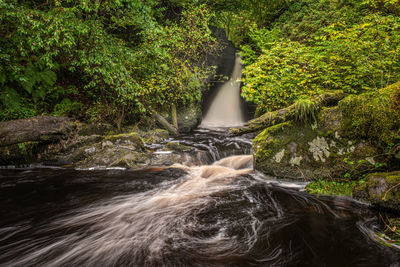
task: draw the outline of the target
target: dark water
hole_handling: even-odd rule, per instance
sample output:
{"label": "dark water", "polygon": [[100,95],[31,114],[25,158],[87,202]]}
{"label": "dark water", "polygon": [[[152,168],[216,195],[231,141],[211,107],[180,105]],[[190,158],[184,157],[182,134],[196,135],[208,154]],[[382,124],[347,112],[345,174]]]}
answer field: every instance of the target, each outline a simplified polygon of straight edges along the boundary
{"label": "dark water", "polygon": [[[383,245],[376,240],[373,233],[380,230],[376,214],[363,205],[345,198],[323,197],[316,198],[301,191],[302,186],[288,183],[279,183],[250,170],[251,160],[250,156],[239,156],[220,160],[213,165],[192,167],[179,166],[163,169],[156,168],[138,171],[126,170],[82,170],[45,168],[10,170],[0,170],[0,266],[7,266],[400,266],[400,250]],[[181,138],[181,142],[194,143],[210,152],[210,157],[218,159],[249,149],[248,141],[241,139],[223,139],[220,133],[204,132],[197,139],[195,134]]]}

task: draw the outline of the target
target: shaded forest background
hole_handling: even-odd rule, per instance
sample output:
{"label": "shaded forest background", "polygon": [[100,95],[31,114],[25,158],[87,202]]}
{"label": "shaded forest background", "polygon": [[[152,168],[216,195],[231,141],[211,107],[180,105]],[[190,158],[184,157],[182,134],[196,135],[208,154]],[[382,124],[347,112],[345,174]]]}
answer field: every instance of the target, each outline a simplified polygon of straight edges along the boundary
{"label": "shaded forest background", "polygon": [[216,71],[206,64],[206,57],[218,54],[222,48],[213,35],[210,27],[222,28],[240,51],[245,65],[242,95],[245,99],[257,105],[256,115],[287,106],[300,99],[306,100],[328,91],[343,91],[350,94],[373,93],[400,79],[400,1],[394,0],[296,0],[212,0],[186,1],[182,0],[59,0],[35,1],[0,0],[0,120],[2,121],[48,114],[73,117],[90,122],[107,121],[117,125],[138,122],[155,111],[164,109],[172,104],[183,105],[201,101],[206,79]]}

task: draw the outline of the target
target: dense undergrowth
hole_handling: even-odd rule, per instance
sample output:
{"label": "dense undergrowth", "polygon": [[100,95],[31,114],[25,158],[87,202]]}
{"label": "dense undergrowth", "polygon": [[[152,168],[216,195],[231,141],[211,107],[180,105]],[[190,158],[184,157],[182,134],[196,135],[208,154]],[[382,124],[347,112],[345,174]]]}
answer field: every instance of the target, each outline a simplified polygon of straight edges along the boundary
{"label": "dense undergrowth", "polygon": [[207,55],[215,54],[218,46],[209,29],[210,24],[225,29],[228,36],[240,50],[245,64],[242,95],[246,100],[257,104],[257,115],[293,104],[298,99],[301,103],[326,91],[343,91],[350,94],[372,93],[400,80],[400,2],[396,0],[298,0],[266,0],[261,1],[209,0],[109,0],[101,1],[79,0],[20,1],[16,0],[2,0],[0,4],[0,120],[7,120],[43,114],[67,115],[86,120],[106,120],[119,125],[124,122],[137,121],[146,116],[154,110],[161,110],[173,104],[181,106],[200,99],[204,82],[213,70],[205,64]]}
{"label": "dense undergrowth", "polygon": [[217,46],[208,26],[211,15],[209,7],[177,1],[145,0],[108,0],[104,1],[70,0],[28,1],[6,0],[0,2],[0,121],[28,117],[41,114],[69,115],[88,120],[107,120],[118,125],[127,120],[136,121],[153,110],[172,103],[181,104],[200,99],[202,87],[205,79],[213,70],[204,64],[206,55],[215,53]]}
{"label": "dense undergrowth", "polygon": [[270,17],[266,20],[261,20],[252,13],[244,11],[241,15],[245,21],[245,30],[235,24],[244,24],[239,20],[227,26],[235,42],[242,50],[243,61],[246,65],[244,72],[244,84],[242,96],[258,105],[257,115],[287,106],[302,97],[318,95],[328,90],[341,90],[350,94],[357,94],[367,92],[374,92],[400,80],[400,32],[399,2],[391,0],[375,0],[365,1],[343,0],[334,1],[320,0],[303,0],[299,1],[276,1],[280,6],[278,15]]}

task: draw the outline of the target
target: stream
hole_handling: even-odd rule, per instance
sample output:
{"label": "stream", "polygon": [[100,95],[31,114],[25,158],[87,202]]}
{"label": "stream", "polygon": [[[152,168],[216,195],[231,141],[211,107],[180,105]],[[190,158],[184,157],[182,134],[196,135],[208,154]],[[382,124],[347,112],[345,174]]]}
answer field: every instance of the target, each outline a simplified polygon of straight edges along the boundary
{"label": "stream", "polygon": [[[193,146],[208,153],[202,165],[188,166],[175,164],[170,167],[151,167],[141,170],[107,169],[80,170],[63,168],[0,169],[0,266],[400,266],[400,253],[398,249],[385,246],[375,237],[374,231],[382,230],[377,218],[377,214],[365,205],[343,197],[315,196],[302,192],[305,184],[286,181],[278,181],[273,177],[267,177],[252,170],[251,143],[250,139],[229,137],[223,132],[200,129],[189,135],[179,137],[174,141]],[[161,149],[162,144],[154,144],[153,150]]]}

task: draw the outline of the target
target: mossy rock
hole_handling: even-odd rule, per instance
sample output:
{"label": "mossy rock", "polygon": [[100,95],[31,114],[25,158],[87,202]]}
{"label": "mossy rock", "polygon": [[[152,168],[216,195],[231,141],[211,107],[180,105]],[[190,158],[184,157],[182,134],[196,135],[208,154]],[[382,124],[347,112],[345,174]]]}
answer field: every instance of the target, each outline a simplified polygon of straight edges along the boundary
{"label": "mossy rock", "polygon": [[[185,105],[181,105],[177,106],[177,116],[178,128],[180,133],[187,133],[193,130],[200,124],[202,116],[202,112],[201,103],[196,101],[193,101]],[[171,112],[170,108],[166,110],[160,112],[160,114],[166,119],[170,122],[172,122]]]}
{"label": "mossy rock", "polygon": [[[256,137],[253,141],[253,146],[255,162],[255,168],[263,172],[268,175],[272,175],[280,178],[302,180],[330,179],[343,177],[346,173],[350,173],[352,177],[360,176],[365,170],[373,168],[375,156],[379,154],[379,151],[368,143],[362,142],[355,143],[350,140],[342,138],[334,128],[326,126],[315,127],[306,123],[294,122],[289,121],[267,128]],[[327,110],[327,114],[334,114],[336,111],[336,107],[333,113]],[[331,116],[324,116],[325,120]]]}
{"label": "mossy rock", "polygon": [[161,129],[156,129],[152,130],[140,133],[141,137],[142,135],[143,141],[147,144],[157,143],[161,142],[166,139],[169,138],[169,133],[167,130]]}
{"label": "mossy rock", "polygon": [[109,141],[115,144],[119,144],[132,145],[136,148],[139,149],[143,149],[144,147],[144,143],[141,137],[135,132],[131,132],[133,133],[126,134],[110,135],[106,136],[104,140],[107,141]]}
{"label": "mossy rock", "polygon": [[[309,127],[304,127],[301,132],[298,130],[299,124],[290,121],[275,125],[266,129],[262,132],[253,140],[254,160],[255,169],[259,170],[268,175],[272,175],[280,178],[293,179],[301,179],[303,175],[298,167],[308,156],[306,151],[307,145],[298,141],[303,140],[312,140],[317,134]],[[306,175],[309,175],[308,171]]]}
{"label": "mossy rock", "polygon": [[343,117],[341,124],[342,131],[346,137],[356,140],[364,139],[379,147],[384,148],[389,144],[397,142],[400,135],[400,82],[382,89],[375,92],[367,93],[359,95],[351,95],[339,102],[339,107],[342,111]]}
{"label": "mossy rock", "polygon": [[127,153],[123,156],[119,158],[110,164],[108,165],[111,167],[117,167],[132,168],[136,168],[143,165],[145,162],[147,158],[147,157],[143,155],[143,153],[134,152],[130,152],[128,153]]}
{"label": "mossy rock", "polygon": [[319,113],[318,116],[318,127],[328,133],[341,132],[341,127],[342,117],[343,117],[341,109],[338,107],[329,108],[327,107],[323,107]]}
{"label": "mossy rock", "polygon": [[166,148],[169,150],[173,150],[179,152],[185,152],[193,150],[195,148],[181,144],[178,142],[171,142],[166,144]]}
{"label": "mossy rock", "polygon": [[353,197],[359,200],[368,202],[372,204],[378,208],[386,210],[390,210],[400,212],[400,171],[394,171],[396,172],[378,173],[374,173],[367,175],[365,179],[365,183],[360,184],[356,186],[353,190]]}

